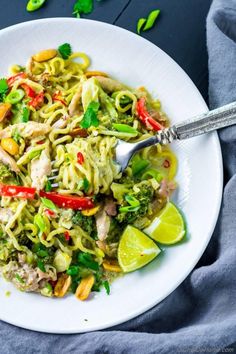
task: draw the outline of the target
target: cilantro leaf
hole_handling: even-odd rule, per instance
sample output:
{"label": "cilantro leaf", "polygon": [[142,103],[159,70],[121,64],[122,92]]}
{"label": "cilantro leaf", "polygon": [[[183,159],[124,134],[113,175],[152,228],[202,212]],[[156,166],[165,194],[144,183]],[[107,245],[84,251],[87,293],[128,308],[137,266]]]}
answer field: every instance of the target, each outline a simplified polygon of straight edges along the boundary
{"label": "cilantro leaf", "polygon": [[77,0],[74,5],[73,9],[73,13],[75,16],[79,18],[81,14],[88,14],[92,12],[93,10],[93,0]]}
{"label": "cilantro leaf", "polygon": [[63,44],[58,47],[58,51],[63,59],[68,59],[70,56],[72,52],[71,45],[69,43],[65,43]]}
{"label": "cilantro leaf", "polygon": [[81,127],[86,129],[92,126],[98,127],[97,126],[99,125],[99,121],[97,117],[97,114],[100,106],[98,102],[92,101],[88,106],[88,107],[80,124]]}
{"label": "cilantro leaf", "polygon": [[84,178],[83,181],[83,188],[85,193],[87,193],[89,189],[90,185],[90,184],[87,178]]}
{"label": "cilantro leaf", "polygon": [[107,295],[111,294],[110,293],[110,286],[108,281],[106,279],[103,283],[103,285],[106,291]]}

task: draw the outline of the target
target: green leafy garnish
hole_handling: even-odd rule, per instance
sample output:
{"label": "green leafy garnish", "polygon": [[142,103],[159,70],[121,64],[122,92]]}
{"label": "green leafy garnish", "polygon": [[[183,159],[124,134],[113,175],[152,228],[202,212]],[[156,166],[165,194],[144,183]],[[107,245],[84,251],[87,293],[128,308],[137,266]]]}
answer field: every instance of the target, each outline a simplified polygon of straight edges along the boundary
{"label": "green leafy garnish", "polygon": [[83,14],[88,14],[92,12],[93,10],[93,0],[77,0],[74,5],[73,10],[73,14],[78,18],[80,18],[80,15]]}
{"label": "green leafy garnish", "polygon": [[137,33],[140,34],[141,30],[146,22],[148,20],[145,18],[140,18],[137,23]]}
{"label": "green leafy garnish", "polygon": [[50,192],[52,189],[52,185],[50,181],[48,179],[45,186],[45,191],[48,192]]}
{"label": "green leafy garnish", "polygon": [[158,16],[159,16],[160,12],[160,10],[158,9],[156,10],[154,10],[150,12],[148,16],[147,21],[143,30],[146,31],[152,28],[154,25]]}
{"label": "green leafy garnish", "polygon": [[0,79],[0,101],[4,101],[2,100],[4,99],[7,92],[9,88],[8,85],[7,80],[3,78],[4,79]]}
{"label": "green leafy garnish", "polygon": [[19,283],[20,282],[21,284],[25,283],[21,276],[17,273],[16,272],[15,277]]}
{"label": "green leafy garnish", "polygon": [[41,200],[43,204],[45,207],[54,211],[57,211],[57,208],[55,204],[50,200],[46,198],[41,197]]}
{"label": "green leafy garnish", "polygon": [[39,214],[38,214],[34,216],[34,223],[39,229],[42,234],[44,232],[46,228],[46,224],[43,217]]}
{"label": "green leafy garnish", "polygon": [[82,252],[78,254],[78,262],[85,266],[86,267],[95,271],[98,271],[99,269],[99,264],[95,261],[93,259],[92,255],[88,253],[84,253]]}
{"label": "green leafy garnish", "polygon": [[106,291],[107,295],[111,294],[110,293],[110,286],[108,281],[106,279],[103,283],[103,285]]}
{"label": "green leafy garnish", "polygon": [[83,181],[83,189],[85,193],[87,193],[89,189],[90,185],[90,184],[87,178],[84,178]]}
{"label": "green leafy garnish", "polygon": [[85,129],[89,128],[89,127],[93,126],[97,127],[99,125],[99,121],[97,117],[97,115],[99,108],[99,102],[92,101],[88,106],[88,107],[80,124],[81,127]]}
{"label": "green leafy garnish", "polygon": [[69,43],[65,43],[63,44],[58,47],[58,51],[63,59],[68,59],[70,56],[72,52],[71,45]]}
{"label": "green leafy garnish", "polygon": [[27,107],[23,107],[22,114],[22,121],[23,123],[27,123],[29,121],[30,111]]}
{"label": "green leafy garnish", "polygon": [[79,271],[79,266],[73,265],[71,266],[70,266],[66,273],[69,275],[73,276],[78,275]]}
{"label": "green leafy garnish", "polygon": [[44,263],[42,260],[38,260],[37,262],[37,266],[41,271],[45,273],[46,271]]}

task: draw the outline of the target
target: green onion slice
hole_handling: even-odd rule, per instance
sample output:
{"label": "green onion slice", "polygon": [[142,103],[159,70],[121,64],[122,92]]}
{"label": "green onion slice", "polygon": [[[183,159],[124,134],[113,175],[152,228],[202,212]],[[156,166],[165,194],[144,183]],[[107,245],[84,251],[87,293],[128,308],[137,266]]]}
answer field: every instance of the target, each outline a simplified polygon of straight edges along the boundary
{"label": "green onion slice", "polygon": [[26,8],[28,12],[32,12],[37,10],[43,6],[46,1],[47,0],[29,0],[27,4],[27,7]]}
{"label": "green onion slice", "polygon": [[146,18],[140,18],[137,23],[137,32],[139,35],[143,27],[147,20]]}
{"label": "green onion slice", "polygon": [[24,90],[20,89],[15,89],[17,90],[12,90],[7,96],[5,100],[7,102],[11,104],[15,104],[21,101],[23,98],[25,94]]}
{"label": "green onion slice", "polygon": [[156,10],[151,11],[149,15],[148,16],[147,21],[143,29],[143,31],[146,31],[150,29],[154,26],[156,20],[160,13],[160,10],[158,9]]}

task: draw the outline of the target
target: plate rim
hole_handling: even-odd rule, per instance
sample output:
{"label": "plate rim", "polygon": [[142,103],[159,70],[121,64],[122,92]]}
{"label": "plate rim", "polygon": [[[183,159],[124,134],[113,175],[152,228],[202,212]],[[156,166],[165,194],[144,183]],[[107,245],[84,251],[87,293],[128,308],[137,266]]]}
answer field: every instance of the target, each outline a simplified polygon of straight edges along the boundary
{"label": "plate rim", "polygon": [[[214,231],[218,218],[221,206],[223,194],[223,161],[221,147],[217,132],[212,132],[211,135],[213,136],[217,153],[219,167],[219,183],[217,193],[219,194],[217,204],[215,207],[214,218],[212,218],[210,231],[208,232],[205,243],[198,251],[198,256],[195,262],[183,272],[178,282],[177,281],[170,290],[156,301],[149,302],[148,305],[144,306],[138,311],[133,311],[122,320],[114,320],[111,324],[111,321],[102,325],[92,325],[85,328],[84,330],[73,329],[50,330],[46,329],[41,326],[27,326],[27,324],[22,324],[21,320],[10,320],[0,314],[0,320],[6,323],[22,328],[34,331],[46,333],[63,334],[83,333],[106,329],[107,328],[112,329],[120,324],[125,325],[130,320],[132,320],[148,311],[158,304],[159,304],[177,289],[193,270],[205,251],[210,241]],[[92,22],[102,27],[105,25],[113,29],[124,32],[143,42],[156,48],[164,54],[173,64],[178,66],[178,68],[188,81],[192,89],[202,103],[202,108],[208,109],[208,107],[200,92],[192,80],[182,68],[172,57],[159,47],[152,42],[128,30],[118,26],[98,20],[84,19],[79,19],[67,17],[51,17],[21,22],[4,28],[0,30],[0,38],[2,34],[15,29],[27,26],[31,26],[35,23],[64,22],[76,22],[80,21],[90,23]]]}

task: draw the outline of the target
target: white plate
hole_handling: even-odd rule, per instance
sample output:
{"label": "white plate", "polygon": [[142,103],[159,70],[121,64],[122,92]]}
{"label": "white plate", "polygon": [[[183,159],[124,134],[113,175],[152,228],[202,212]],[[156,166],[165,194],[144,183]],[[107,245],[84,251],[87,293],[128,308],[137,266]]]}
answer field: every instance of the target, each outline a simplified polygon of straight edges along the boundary
{"label": "white plate", "polygon": [[[93,296],[91,300],[81,303],[73,295],[62,299],[50,299],[34,294],[21,293],[4,281],[0,279],[0,318],[5,321],[26,328],[45,332],[64,333],[72,333],[103,329],[124,322],[146,311],[167,297],[187,276],[196,264],[208,244],[218,216],[222,192],[222,158],[217,134],[210,134],[192,140],[173,144],[179,158],[179,172],[177,178],[180,186],[175,198],[177,203],[183,210],[186,216],[189,232],[189,242],[166,249],[160,257],[143,269],[122,278],[112,284],[111,296],[107,296],[104,291]],[[106,72],[132,87],[143,85],[162,101],[163,107],[173,122],[177,122],[207,110],[207,106],[191,80],[175,62],[159,48],[140,37],[120,28],[96,21],[60,18],[23,23],[0,31],[0,76],[6,74],[10,64],[17,63],[24,65],[26,61],[33,53],[46,48],[54,48],[65,42],[70,42],[74,50],[86,52],[92,60],[92,68]],[[4,296],[6,289],[11,291],[11,297]]]}

